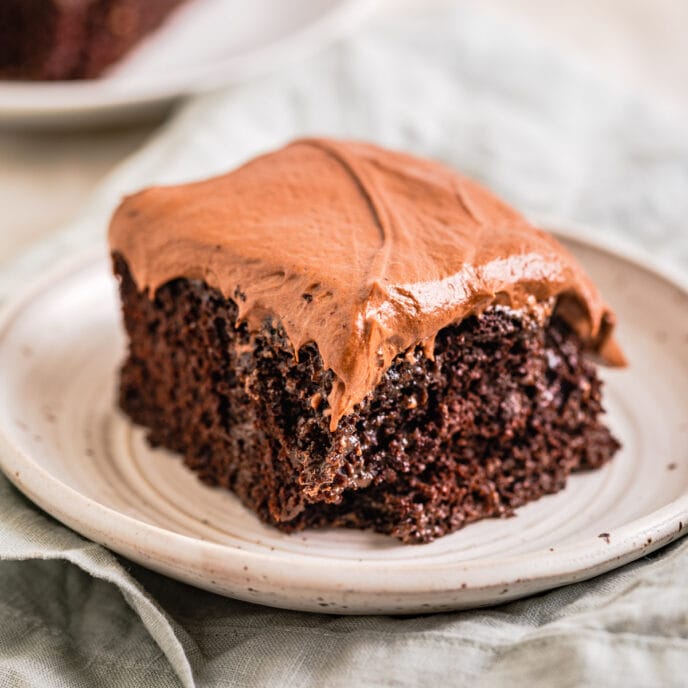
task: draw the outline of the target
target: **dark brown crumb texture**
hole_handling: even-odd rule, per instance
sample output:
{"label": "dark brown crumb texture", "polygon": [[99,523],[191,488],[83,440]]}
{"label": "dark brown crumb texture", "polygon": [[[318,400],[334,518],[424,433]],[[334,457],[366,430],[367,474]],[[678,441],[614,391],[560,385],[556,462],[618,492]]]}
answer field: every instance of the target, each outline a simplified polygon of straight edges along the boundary
{"label": "dark brown crumb texture", "polygon": [[137,290],[123,258],[115,255],[115,272],[120,276],[125,325],[130,339],[129,355],[121,370],[120,405],[133,420],[147,428],[150,443],[177,451],[204,482],[229,488],[263,520],[287,531],[331,525],[373,529],[409,543],[428,542],[481,518],[510,516],[516,507],[563,488],[570,472],[600,467],[620,446],[601,422],[601,385],[593,365],[582,357],[580,341],[555,314],[544,326],[534,318],[497,308],[439,332],[432,361],[419,349],[397,358],[375,391],[330,433],[326,399],[333,380],[313,344],[300,349],[297,361],[281,328],[268,320],[261,331],[250,335],[243,324],[235,328],[237,304],[199,281],[176,280],[160,288],[152,299]]}

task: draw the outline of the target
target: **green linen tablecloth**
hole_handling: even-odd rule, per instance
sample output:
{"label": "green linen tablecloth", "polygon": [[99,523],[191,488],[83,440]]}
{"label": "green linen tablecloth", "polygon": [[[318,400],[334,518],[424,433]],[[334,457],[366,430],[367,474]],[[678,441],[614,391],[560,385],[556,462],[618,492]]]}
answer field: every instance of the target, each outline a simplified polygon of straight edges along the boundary
{"label": "green linen tablecloth", "polygon": [[[688,686],[688,541],[684,540],[606,576],[491,609],[420,617],[332,617],[274,610],[215,596],[141,569],[77,535],[42,513],[0,477],[0,686],[141,686],[473,686]],[[122,194],[149,183],[185,180],[222,171],[255,153],[305,133],[367,138],[444,160],[487,183],[525,211],[586,222],[635,241],[655,255],[688,270],[688,129],[642,96],[601,80],[590,66],[579,64],[524,28],[463,5],[392,19],[300,66],[252,84],[209,95],[189,104],[140,152],[107,180],[76,222],[0,271],[0,299],[23,279],[74,249],[104,239],[108,216]]]}

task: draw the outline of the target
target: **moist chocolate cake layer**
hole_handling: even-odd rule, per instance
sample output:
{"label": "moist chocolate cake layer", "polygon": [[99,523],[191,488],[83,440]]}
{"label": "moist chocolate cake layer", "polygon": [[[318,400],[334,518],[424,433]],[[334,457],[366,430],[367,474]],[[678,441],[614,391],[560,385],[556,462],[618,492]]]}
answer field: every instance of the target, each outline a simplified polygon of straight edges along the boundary
{"label": "moist chocolate cake layer", "polygon": [[12,79],[47,80],[70,80],[96,77],[130,50],[139,40],[159,26],[169,13],[184,0],[1,0],[0,5],[0,77]]}
{"label": "moist chocolate cake layer", "polygon": [[[200,279],[230,299],[238,287],[245,297],[238,302],[239,316],[253,332],[260,329],[267,314],[279,320],[294,350],[314,342],[326,368],[335,373],[328,397],[331,429],[376,387],[396,356],[421,343],[429,354],[439,330],[497,304],[520,310],[557,297],[561,316],[580,336],[586,347],[609,365],[623,365],[625,359],[614,338],[614,315],[588,276],[567,249],[478,184],[439,163],[365,143],[314,138],[297,140],[279,150],[258,157],[227,174],[194,183],[146,189],[125,199],[114,214],[109,231],[110,250],[125,257],[135,284],[151,293],[175,278]],[[311,297],[306,308],[302,295]]]}
{"label": "moist chocolate cake layer", "polygon": [[[481,518],[510,516],[516,507],[563,488],[570,472],[598,467],[610,459],[620,445],[601,422],[601,385],[593,365],[582,358],[582,341],[558,314],[538,316],[497,306],[438,331],[430,358],[421,345],[395,358],[374,390],[331,430],[326,404],[334,380],[313,343],[301,347],[296,358],[288,337],[278,324],[267,317],[259,330],[250,333],[245,322],[235,327],[243,294],[237,291],[231,299],[199,280],[176,279],[158,288],[153,297],[138,288],[123,257],[115,254],[115,271],[120,279],[125,324],[129,337],[129,355],[121,370],[120,405],[133,420],[147,428],[150,442],[177,451],[205,482],[229,488],[263,520],[287,531],[330,525],[375,529],[409,543],[425,543]],[[301,295],[307,306],[310,294]]]}

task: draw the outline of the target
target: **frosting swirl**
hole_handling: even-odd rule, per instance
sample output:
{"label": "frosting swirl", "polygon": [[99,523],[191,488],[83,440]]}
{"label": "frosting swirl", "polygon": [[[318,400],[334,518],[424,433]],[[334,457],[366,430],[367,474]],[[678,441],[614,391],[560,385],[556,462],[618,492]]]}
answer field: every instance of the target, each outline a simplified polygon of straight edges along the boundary
{"label": "frosting swirl", "polygon": [[521,310],[557,297],[558,311],[582,337],[587,347],[610,365],[624,365],[623,355],[612,337],[614,316],[574,257],[550,235],[532,226],[522,216],[479,185],[440,164],[365,143],[305,138],[256,159],[225,175],[185,185],[151,188],[126,198],[113,216],[109,234],[111,252],[123,255],[139,288],[151,294],[174,278],[200,279],[238,302],[239,318],[257,330],[267,316],[280,321],[296,352],[306,343],[314,342],[335,379],[329,398],[332,427],[376,386],[396,355],[420,343],[430,356],[437,331],[497,303]]}

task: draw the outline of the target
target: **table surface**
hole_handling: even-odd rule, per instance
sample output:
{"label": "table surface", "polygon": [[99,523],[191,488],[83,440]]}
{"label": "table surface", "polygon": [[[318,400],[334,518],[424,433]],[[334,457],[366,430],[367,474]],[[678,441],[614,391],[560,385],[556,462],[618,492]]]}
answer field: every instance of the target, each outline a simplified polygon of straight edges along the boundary
{"label": "table surface", "polygon": [[[649,97],[665,102],[668,108],[688,113],[688,43],[685,39],[685,28],[688,24],[688,3],[683,0],[566,0],[554,3],[549,0],[482,0],[481,4],[512,15],[595,63],[613,79],[627,82],[647,91]],[[160,122],[147,122],[133,127],[75,132],[34,132],[0,131],[0,201],[5,225],[0,233],[0,262],[4,262],[30,242],[54,230],[74,216],[89,193],[114,166],[136,150],[157,127]],[[425,0],[404,0],[383,11],[400,11]]]}

